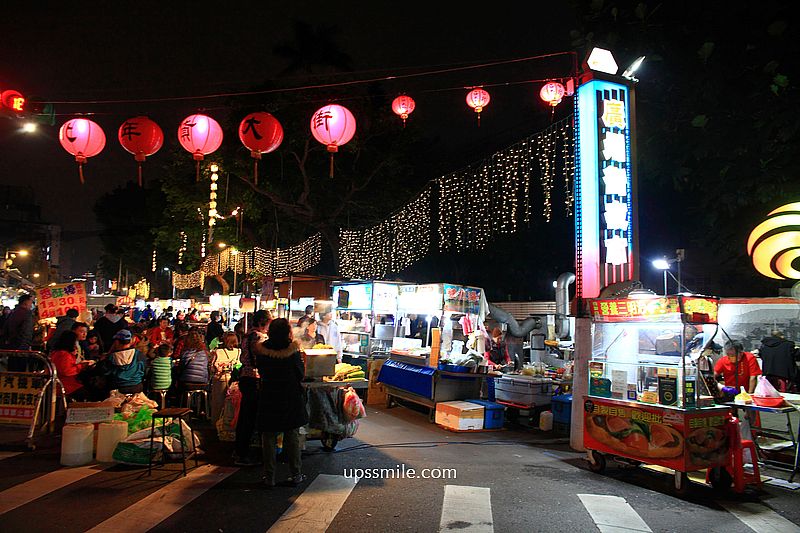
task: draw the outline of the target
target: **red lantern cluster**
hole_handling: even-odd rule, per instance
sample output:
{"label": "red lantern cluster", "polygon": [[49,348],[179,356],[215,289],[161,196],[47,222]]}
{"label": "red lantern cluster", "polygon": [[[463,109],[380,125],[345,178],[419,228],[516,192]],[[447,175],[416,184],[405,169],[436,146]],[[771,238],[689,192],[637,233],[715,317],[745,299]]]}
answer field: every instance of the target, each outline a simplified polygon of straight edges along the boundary
{"label": "red lantern cluster", "polygon": [[265,112],[254,112],[246,116],[241,122],[239,126],[239,138],[243,145],[251,151],[251,156],[254,160],[254,184],[258,185],[258,162],[263,154],[272,152],[278,148],[282,142],[284,136],[283,129],[279,121],[272,114]]}
{"label": "red lantern cluster", "polygon": [[84,184],[83,165],[87,160],[87,158],[96,156],[101,152],[105,145],[106,140],[105,135],[101,127],[93,121],[82,118],[76,118],[68,121],[61,126],[59,133],[59,141],[66,151],[75,156],[77,164],[78,162],[80,182]]}
{"label": "red lantern cluster", "polygon": [[140,188],[142,185],[142,167],[141,163],[145,161],[146,157],[154,155],[163,145],[164,137],[163,132],[159,126],[153,121],[147,117],[143,116],[139,116],[126,120],[120,127],[118,133],[118,139],[123,148],[133,155],[138,164],[138,181]]}
{"label": "red lantern cluster", "polygon": [[[330,177],[334,172],[334,154],[354,137],[357,124],[352,113],[341,105],[331,104],[318,109],[312,116],[310,124],[311,133],[317,141],[324,145],[330,154]],[[274,116],[266,112],[253,112],[244,117],[238,128],[239,139],[250,152],[254,162],[254,184],[258,183],[258,162],[264,154],[275,151],[282,144],[284,133],[281,124]],[[193,114],[183,119],[178,130],[178,139],[182,147],[189,152],[197,163],[197,178],[199,181],[199,162],[219,148],[223,139],[223,130],[215,119],[202,114]],[[141,163],[160,149],[164,141],[164,136],[160,127],[147,117],[137,116],[125,121],[119,128],[118,139],[125,150],[132,154],[139,165],[139,184],[142,184]],[[82,166],[88,158],[97,155],[105,146],[105,135],[99,125],[85,118],[76,118],[68,121],[62,126],[59,135],[62,146],[77,159],[83,184]],[[550,81],[540,89],[540,97],[552,107],[558,106],[567,91],[561,83]],[[466,102],[476,113],[479,126],[481,113],[491,100],[489,93],[482,88],[474,88],[466,96]],[[392,101],[392,111],[405,122],[416,107],[415,101],[410,96],[400,95]],[[17,102],[19,106],[24,106],[24,99],[18,102],[17,91],[5,91],[0,99],[7,106],[6,100]]]}

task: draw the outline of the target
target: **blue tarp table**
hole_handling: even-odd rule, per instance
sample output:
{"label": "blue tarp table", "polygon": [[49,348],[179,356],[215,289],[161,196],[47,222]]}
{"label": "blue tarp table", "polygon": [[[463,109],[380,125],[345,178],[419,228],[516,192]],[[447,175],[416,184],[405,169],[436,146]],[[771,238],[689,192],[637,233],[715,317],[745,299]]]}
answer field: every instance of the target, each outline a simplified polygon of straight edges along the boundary
{"label": "blue tarp table", "polygon": [[386,387],[388,395],[387,402],[387,407],[392,407],[395,398],[406,400],[429,408],[429,417],[433,420],[436,403],[471,398],[476,398],[480,396],[480,380],[486,378],[486,374],[462,373],[448,372],[425,366],[411,364],[389,359],[382,366],[377,380]]}

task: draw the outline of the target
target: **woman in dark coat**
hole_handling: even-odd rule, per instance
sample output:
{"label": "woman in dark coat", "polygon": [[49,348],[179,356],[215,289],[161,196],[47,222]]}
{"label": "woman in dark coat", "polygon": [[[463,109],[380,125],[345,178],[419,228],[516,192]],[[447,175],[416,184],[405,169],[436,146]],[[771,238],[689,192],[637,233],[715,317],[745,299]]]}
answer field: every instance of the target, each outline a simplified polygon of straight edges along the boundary
{"label": "woman in dark coat", "polygon": [[307,477],[301,473],[301,455],[299,429],[308,422],[304,390],[301,383],[304,377],[304,364],[298,344],[293,341],[291,327],[286,319],[276,319],[269,324],[269,339],[262,344],[255,345],[256,361],[261,381],[259,395],[258,428],[261,432],[264,470],[263,484],[269,488],[275,485],[276,452],[276,440],[279,433],[283,433],[283,449],[288,461],[290,476],[286,483],[295,486],[301,484]]}

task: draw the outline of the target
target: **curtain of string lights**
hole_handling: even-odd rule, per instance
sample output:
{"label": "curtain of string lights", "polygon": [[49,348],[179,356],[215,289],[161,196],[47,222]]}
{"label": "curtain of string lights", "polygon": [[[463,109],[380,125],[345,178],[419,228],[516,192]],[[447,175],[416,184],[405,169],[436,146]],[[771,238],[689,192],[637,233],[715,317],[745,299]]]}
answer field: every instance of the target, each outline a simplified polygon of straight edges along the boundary
{"label": "curtain of string lights", "polygon": [[433,186],[429,183],[416,197],[381,223],[363,230],[340,230],[340,272],[344,277],[355,278],[382,278],[391,273],[397,273],[418,261],[429,252],[431,240],[431,202]]}
{"label": "curtain of string lights", "polygon": [[439,252],[459,252],[484,249],[495,236],[514,233],[518,230],[520,218],[527,225],[531,220],[531,182],[538,168],[543,195],[542,217],[549,222],[552,216],[552,197],[556,179],[563,176],[566,215],[571,215],[574,203],[572,185],[574,177],[573,134],[571,118],[567,118],[477,164],[434,180],[413,200],[380,223],[362,230],[340,230],[340,273],[343,277],[377,279],[400,272],[429,253],[432,247],[432,213],[438,212],[436,231]]}
{"label": "curtain of string lights", "polygon": [[217,254],[206,257],[202,263],[199,270],[188,274],[173,274],[173,286],[178,289],[202,288],[205,277],[218,275],[230,271],[240,274],[246,274],[252,272],[278,277],[293,273],[310,270],[320,262],[322,251],[322,236],[318,233],[301,243],[287,248],[267,249],[256,247],[250,250],[243,251],[230,247],[223,250]]}

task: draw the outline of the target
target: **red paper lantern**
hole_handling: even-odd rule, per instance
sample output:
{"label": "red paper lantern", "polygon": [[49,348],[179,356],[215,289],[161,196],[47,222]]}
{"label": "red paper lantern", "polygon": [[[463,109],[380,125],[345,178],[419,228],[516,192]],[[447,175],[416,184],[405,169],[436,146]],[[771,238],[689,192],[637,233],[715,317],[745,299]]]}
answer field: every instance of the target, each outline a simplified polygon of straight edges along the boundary
{"label": "red paper lantern", "polygon": [[243,145],[251,151],[251,156],[254,160],[254,184],[258,184],[258,162],[263,154],[272,152],[278,148],[282,142],[284,136],[283,129],[279,121],[272,114],[265,112],[254,112],[246,116],[241,122],[239,128],[239,137]]}
{"label": "red paper lantern", "polygon": [[392,111],[402,118],[404,127],[407,118],[415,110],[415,101],[410,97],[406,95],[401,95],[394,99],[392,103]]}
{"label": "red paper lantern", "polygon": [[484,108],[490,103],[490,96],[488,92],[480,88],[476,88],[469,92],[466,98],[467,104],[477,113],[478,125],[480,125],[480,114]]}
{"label": "red paper lantern", "polygon": [[138,178],[139,186],[142,187],[142,167],[141,163],[146,160],[146,157],[153,155],[162,147],[164,139],[163,131],[156,123],[147,117],[143,116],[139,116],[126,120],[120,127],[118,133],[118,139],[123,148],[133,155],[138,164]]}
{"label": "red paper lantern", "polygon": [[90,120],[82,118],[76,118],[68,121],[61,126],[59,133],[59,139],[62,146],[66,151],[75,156],[75,159],[78,163],[80,180],[83,185],[84,179],[82,167],[89,157],[95,156],[101,152],[105,145],[106,138],[102,128],[96,123]]}
{"label": "red paper lantern", "polygon": [[331,154],[330,171],[330,176],[333,177],[333,154],[338,151],[338,147],[343,145],[350,141],[355,134],[356,126],[356,122],[354,117],[348,109],[339,105],[327,105],[316,111],[312,117],[310,125],[312,134],[316,140],[322,144],[326,145],[327,151]]}
{"label": "red paper lantern", "polygon": [[197,171],[197,179],[199,182],[199,167],[200,161],[204,160],[204,156],[212,153],[220,147],[223,137],[222,129],[217,121],[212,118],[202,114],[195,114],[185,118],[182,122],[178,131],[178,135],[179,141],[183,148],[192,154],[193,158],[197,163],[196,167]]}
{"label": "red paper lantern", "polygon": [[548,82],[540,89],[540,98],[551,106],[554,107],[560,103],[566,92],[564,87],[561,83],[555,82]]}

